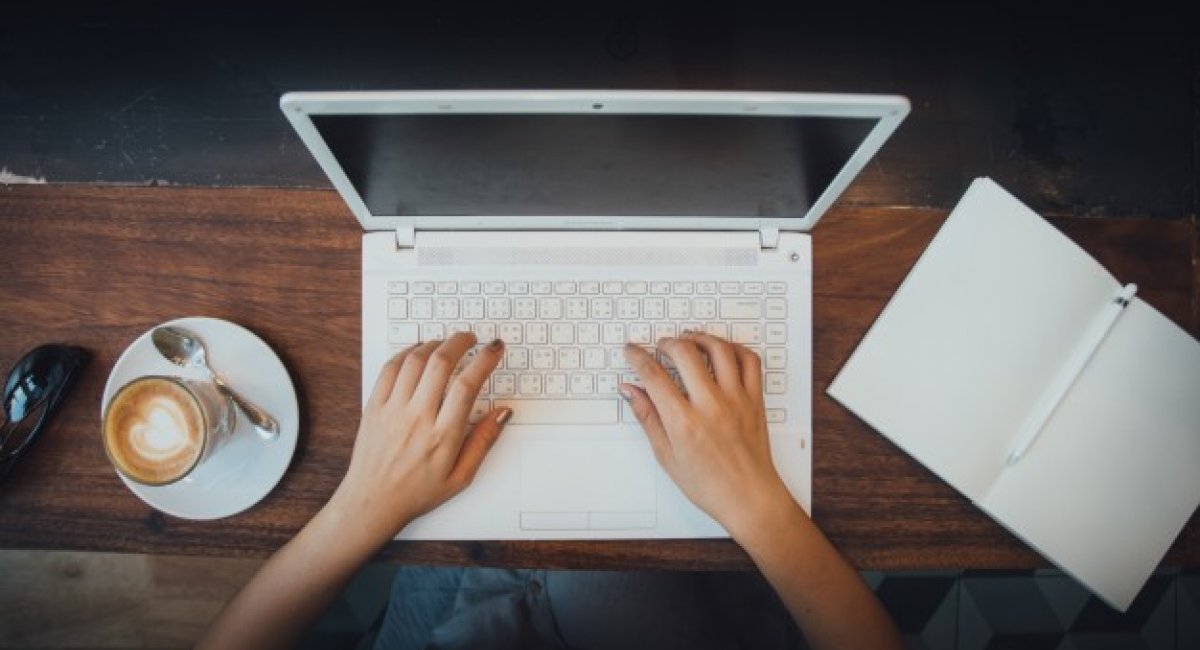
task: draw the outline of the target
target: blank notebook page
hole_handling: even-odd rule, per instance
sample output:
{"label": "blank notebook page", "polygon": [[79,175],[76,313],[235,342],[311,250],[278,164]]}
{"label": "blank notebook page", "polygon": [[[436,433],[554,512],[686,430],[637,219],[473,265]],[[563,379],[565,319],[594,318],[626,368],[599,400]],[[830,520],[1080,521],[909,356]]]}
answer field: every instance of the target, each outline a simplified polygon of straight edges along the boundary
{"label": "blank notebook page", "polygon": [[987,178],[975,181],[833,383],[829,393],[972,500],[980,499],[1002,471],[1020,425],[1099,308],[1111,300],[1118,286],[1111,275],[1066,237]]}
{"label": "blank notebook page", "polygon": [[980,504],[989,513],[1119,609],[1125,610],[1200,502],[1200,344],[1143,301],[1134,300],[1124,312],[1026,455],[1006,470]]}

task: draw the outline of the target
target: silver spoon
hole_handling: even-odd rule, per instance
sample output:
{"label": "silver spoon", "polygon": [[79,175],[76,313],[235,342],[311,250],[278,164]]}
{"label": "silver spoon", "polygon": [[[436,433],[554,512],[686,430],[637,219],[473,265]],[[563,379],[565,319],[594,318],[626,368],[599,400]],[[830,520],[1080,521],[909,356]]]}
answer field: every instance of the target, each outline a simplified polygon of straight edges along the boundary
{"label": "silver spoon", "polygon": [[190,331],[178,327],[167,326],[155,328],[152,333],[152,339],[156,348],[165,358],[179,366],[196,368],[204,372],[221,391],[233,400],[236,405],[246,414],[258,435],[265,440],[275,439],[279,434],[279,424],[273,417],[229,387],[224,381],[209,365],[207,361],[206,349],[200,339]]}

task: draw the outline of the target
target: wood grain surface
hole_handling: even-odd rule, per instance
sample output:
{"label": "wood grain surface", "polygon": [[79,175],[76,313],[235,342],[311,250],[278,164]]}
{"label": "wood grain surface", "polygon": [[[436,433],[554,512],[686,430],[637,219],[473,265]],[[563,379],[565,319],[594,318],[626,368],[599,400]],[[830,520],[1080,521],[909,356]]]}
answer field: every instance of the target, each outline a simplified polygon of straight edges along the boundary
{"label": "wood grain surface", "polygon": [[[347,466],[359,414],[360,322],[360,228],[334,192],[306,190],[150,188],[82,186],[0,186],[0,365],[5,370],[29,348],[50,341],[79,344],[93,351],[94,362],[46,435],[0,488],[0,547],[263,557],[281,546],[311,517],[333,491]],[[829,398],[824,390],[944,220],[945,210],[836,207],[814,232],[814,518],[860,569],[1043,567],[1044,561],[917,463]],[[191,522],[164,515],[143,504],[116,479],[98,438],[100,397],[107,374],[124,347],[160,321],[194,314],[225,318],[248,327],[273,346],[292,374],[301,402],[300,442],[291,468],[272,494],[246,513],[218,522]],[[588,542],[410,542],[390,544],[382,557],[410,563],[540,567],[709,569],[749,567],[749,560],[732,542],[683,540]],[[1198,323],[1196,250],[1200,243],[1195,226],[1187,220],[1088,219],[1051,220],[1123,281],[1139,283],[1139,295],[1196,335]],[[1171,564],[1200,565],[1200,521],[1194,518],[1166,559]]]}

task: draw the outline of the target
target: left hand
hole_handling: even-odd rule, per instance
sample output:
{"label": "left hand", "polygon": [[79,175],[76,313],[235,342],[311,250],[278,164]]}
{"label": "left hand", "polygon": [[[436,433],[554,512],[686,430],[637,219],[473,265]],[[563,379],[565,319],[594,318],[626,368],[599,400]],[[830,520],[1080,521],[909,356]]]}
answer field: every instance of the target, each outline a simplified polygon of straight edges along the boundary
{"label": "left hand", "polygon": [[347,473],[330,503],[371,536],[371,542],[381,544],[391,539],[412,520],[450,499],[469,485],[511,413],[511,408],[494,409],[471,429],[467,422],[468,415],[482,385],[504,356],[504,342],[497,340],[481,348],[476,358],[452,381],[452,371],[477,340],[472,333],[456,333],[445,341],[431,341],[403,350],[384,365],[364,411]]}

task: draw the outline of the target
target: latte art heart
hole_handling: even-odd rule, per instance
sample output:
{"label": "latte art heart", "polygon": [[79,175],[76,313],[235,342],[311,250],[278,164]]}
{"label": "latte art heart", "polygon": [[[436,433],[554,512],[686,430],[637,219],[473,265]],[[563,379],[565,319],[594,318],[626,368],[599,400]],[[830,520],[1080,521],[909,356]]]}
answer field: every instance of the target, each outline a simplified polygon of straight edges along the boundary
{"label": "latte art heart", "polygon": [[103,432],[106,451],[116,467],[129,478],[149,485],[159,485],[172,482],[187,474],[196,464],[204,449],[205,418],[197,399],[181,384],[166,377],[144,377],[122,388],[110,403],[105,415]]}

